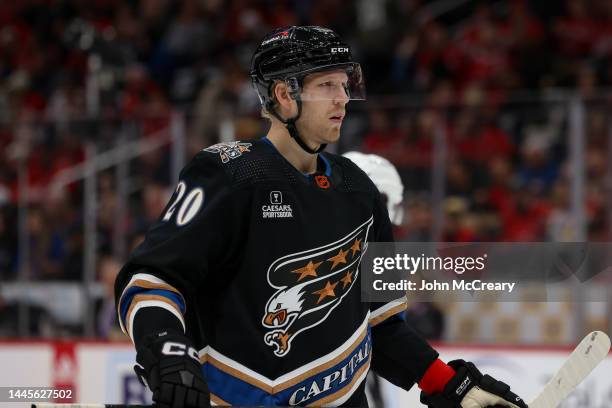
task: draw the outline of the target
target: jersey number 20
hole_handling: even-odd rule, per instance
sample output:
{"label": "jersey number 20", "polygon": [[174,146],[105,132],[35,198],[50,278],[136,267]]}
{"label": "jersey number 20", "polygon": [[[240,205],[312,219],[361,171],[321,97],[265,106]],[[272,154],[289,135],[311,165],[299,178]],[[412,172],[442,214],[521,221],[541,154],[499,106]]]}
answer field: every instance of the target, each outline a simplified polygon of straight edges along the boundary
{"label": "jersey number 20", "polygon": [[170,206],[162,218],[163,221],[169,221],[172,217],[177,207],[179,208],[176,218],[176,222],[177,226],[183,226],[192,221],[199,211],[203,204],[204,200],[204,190],[198,187],[191,190],[186,194],[187,188],[186,184],[182,181],[178,183],[174,196],[177,197],[172,201]]}

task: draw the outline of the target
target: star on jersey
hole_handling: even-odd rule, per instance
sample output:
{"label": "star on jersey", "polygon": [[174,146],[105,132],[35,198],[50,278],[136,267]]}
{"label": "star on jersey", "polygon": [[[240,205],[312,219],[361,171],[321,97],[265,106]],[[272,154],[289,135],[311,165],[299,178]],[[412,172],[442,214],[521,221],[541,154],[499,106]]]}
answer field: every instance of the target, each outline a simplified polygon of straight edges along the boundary
{"label": "star on jersey", "polygon": [[298,278],[298,282],[299,282],[303,279],[308,276],[317,277],[316,269],[324,262],[313,263],[311,259],[306,266],[290,271],[293,273],[299,273],[300,275]]}
{"label": "star on jersey", "polygon": [[349,286],[352,282],[352,273],[351,271],[347,271],[346,275],[338,282],[343,282],[343,290],[348,284]]}
{"label": "star on jersey", "polygon": [[341,247],[338,253],[338,254],[326,260],[332,262],[331,270],[332,268],[332,270],[339,264],[346,264],[346,257],[348,253],[348,249],[347,251],[343,251]]}
{"label": "star on jersey", "polygon": [[320,296],[315,304],[319,304],[325,297],[331,296],[329,297],[334,297],[336,296],[334,290],[337,285],[340,282],[336,282],[332,284],[331,285],[331,281],[327,281],[323,289],[316,291],[311,294],[316,295]]}
{"label": "star on jersey", "polygon": [[283,357],[289,353],[292,340],[301,333],[323,323],[334,309],[338,306],[353,287],[357,280],[361,258],[367,247],[368,232],[374,221],[371,216],[368,220],[337,240],[314,248],[286,255],[276,260],[269,266],[267,274],[268,282],[276,291],[267,301],[261,323],[267,330],[264,336],[264,343],[273,348],[274,356]]}

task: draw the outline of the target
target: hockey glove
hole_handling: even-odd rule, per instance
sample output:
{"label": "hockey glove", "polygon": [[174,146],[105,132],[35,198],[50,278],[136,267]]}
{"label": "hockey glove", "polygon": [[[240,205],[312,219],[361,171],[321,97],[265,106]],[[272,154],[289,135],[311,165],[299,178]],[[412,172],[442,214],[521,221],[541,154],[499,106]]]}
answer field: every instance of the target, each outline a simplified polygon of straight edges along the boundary
{"label": "hockey glove", "polygon": [[461,360],[450,361],[449,364],[456,372],[454,377],[447,383],[442,392],[428,395],[423,392],[421,394],[421,402],[431,408],[485,408],[495,406],[514,408],[528,408],[524,401],[510,390],[508,385],[495,379],[488,375],[482,375],[478,369],[472,363]]}
{"label": "hockey glove", "polygon": [[141,347],[137,349],[136,364],[134,368],[139,380],[153,392],[153,399],[158,408],[210,408],[209,391],[202,374],[197,352],[188,338],[175,332],[164,331],[156,335],[152,335],[145,338]]}

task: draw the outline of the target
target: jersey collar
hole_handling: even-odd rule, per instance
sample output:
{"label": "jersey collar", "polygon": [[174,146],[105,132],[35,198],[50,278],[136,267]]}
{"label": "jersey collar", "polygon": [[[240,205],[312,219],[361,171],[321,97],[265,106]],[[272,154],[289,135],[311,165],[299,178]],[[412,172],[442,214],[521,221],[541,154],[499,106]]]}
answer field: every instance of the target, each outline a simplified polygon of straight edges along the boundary
{"label": "jersey collar", "polygon": [[[331,166],[328,159],[321,153],[317,153],[317,169],[314,174],[309,173],[299,172],[306,177],[310,178],[314,175],[322,171],[327,177],[331,177]],[[263,136],[262,140],[269,145],[279,154],[280,154],[272,142],[269,140],[267,136]]]}

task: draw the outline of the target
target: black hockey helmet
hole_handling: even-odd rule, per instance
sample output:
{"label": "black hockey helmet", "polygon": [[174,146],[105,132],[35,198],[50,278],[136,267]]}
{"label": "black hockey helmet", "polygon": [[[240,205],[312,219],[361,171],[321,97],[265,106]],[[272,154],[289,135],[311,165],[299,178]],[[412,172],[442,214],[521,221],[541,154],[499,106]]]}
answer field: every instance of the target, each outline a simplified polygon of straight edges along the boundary
{"label": "black hockey helmet", "polygon": [[[268,34],[259,45],[252,58],[250,74],[253,84],[262,105],[266,110],[284,123],[292,136],[302,148],[310,153],[316,153],[324,148],[324,144],[316,152],[309,148],[299,137],[294,125],[301,113],[302,90],[303,78],[311,73],[329,70],[344,69],[348,76],[348,81],[345,91],[349,99],[365,100],[365,88],[362,72],[359,64],[353,61],[349,46],[332,30],[317,26],[292,26],[277,29]],[[298,115],[294,118],[283,120],[276,111],[271,93],[273,84],[278,80],[286,82],[290,90],[290,94],[298,103]]]}

